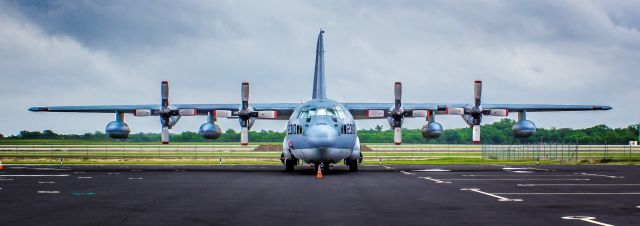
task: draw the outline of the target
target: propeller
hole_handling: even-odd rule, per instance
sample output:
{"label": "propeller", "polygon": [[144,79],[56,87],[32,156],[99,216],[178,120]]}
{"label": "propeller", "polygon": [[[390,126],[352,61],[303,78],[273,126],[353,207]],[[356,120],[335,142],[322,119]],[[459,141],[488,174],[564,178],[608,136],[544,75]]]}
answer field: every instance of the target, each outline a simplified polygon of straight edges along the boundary
{"label": "propeller", "polygon": [[412,113],[409,111],[405,111],[402,107],[402,100],[401,102],[402,94],[402,85],[400,82],[396,82],[394,86],[394,100],[395,98],[394,105],[390,110],[388,118],[390,125],[394,131],[394,144],[399,145],[402,143],[402,128],[403,118],[410,115]]}
{"label": "propeller", "polygon": [[238,117],[241,128],[240,141],[241,145],[248,145],[249,139],[248,133],[254,122],[255,118],[266,119],[277,119],[277,111],[271,111],[267,110],[263,111],[255,111],[249,104],[249,93],[250,87],[248,82],[243,82],[241,88],[241,106],[237,113],[237,117]]}
{"label": "propeller", "polygon": [[472,139],[474,144],[480,144],[480,126],[482,119],[482,112],[483,110],[481,105],[482,87],[482,81],[476,80],[474,84],[474,106],[469,110],[469,114],[472,118],[471,122],[472,130]]}
{"label": "propeller", "polygon": [[480,144],[480,136],[481,132],[480,127],[482,121],[483,115],[498,116],[508,116],[508,109],[484,109],[482,106],[482,81],[476,80],[474,83],[474,102],[472,106],[463,108],[448,108],[448,114],[458,115],[462,115],[466,122],[471,126],[472,130],[472,139],[474,144]]}
{"label": "propeller", "polygon": [[161,104],[159,109],[137,109],[133,112],[135,116],[159,116],[162,128],[161,134],[161,138],[162,144],[169,144],[169,137],[170,129],[177,124],[181,117],[182,116],[193,116],[197,115],[197,109],[172,109],[170,105],[169,96],[169,88],[168,81],[162,81],[161,86]]}
{"label": "propeller", "polygon": [[248,145],[248,131],[252,124],[252,115],[251,117],[252,110],[249,106],[249,82],[243,82],[241,88],[241,100],[242,102],[241,107],[238,112],[238,115],[241,128],[241,132],[240,139],[241,145]]}
{"label": "propeller", "polygon": [[169,106],[169,90],[168,81],[162,81],[161,86],[161,101],[160,118],[162,127],[162,131],[161,136],[162,144],[168,144],[169,142],[169,130],[171,126],[172,128],[171,117],[171,112]]}
{"label": "propeller", "polygon": [[402,103],[401,99],[402,95],[402,85],[400,82],[396,82],[394,86],[394,105],[390,113],[389,122],[394,131],[394,144],[399,145],[402,143],[402,125],[405,112],[402,107]]}

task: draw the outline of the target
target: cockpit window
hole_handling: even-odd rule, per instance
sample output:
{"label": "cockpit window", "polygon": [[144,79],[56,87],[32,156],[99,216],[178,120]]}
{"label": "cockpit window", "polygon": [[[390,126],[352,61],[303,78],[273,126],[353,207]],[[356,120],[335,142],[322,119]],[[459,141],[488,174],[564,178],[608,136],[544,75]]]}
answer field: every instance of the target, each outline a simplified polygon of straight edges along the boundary
{"label": "cockpit window", "polygon": [[304,106],[300,111],[298,118],[305,118],[318,115],[319,116],[330,116],[340,118],[345,118],[345,116],[341,109],[338,107],[332,107],[326,108],[322,107],[318,108],[311,108],[308,106]]}

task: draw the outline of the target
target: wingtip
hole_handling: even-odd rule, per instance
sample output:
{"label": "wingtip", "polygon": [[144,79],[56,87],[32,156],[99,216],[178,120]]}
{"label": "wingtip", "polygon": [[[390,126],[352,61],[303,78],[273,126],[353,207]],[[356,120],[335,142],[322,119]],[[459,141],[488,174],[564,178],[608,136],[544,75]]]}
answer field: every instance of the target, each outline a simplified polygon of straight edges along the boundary
{"label": "wingtip", "polygon": [[612,107],[608,106],[593,106],[593,109],[596,110],[609,110],[613,109]]}
{"label": "wingtip", "polygon": [[44,111],[48,111],[48,108],[46,107],[32,107],[27,110],[34,112]]}

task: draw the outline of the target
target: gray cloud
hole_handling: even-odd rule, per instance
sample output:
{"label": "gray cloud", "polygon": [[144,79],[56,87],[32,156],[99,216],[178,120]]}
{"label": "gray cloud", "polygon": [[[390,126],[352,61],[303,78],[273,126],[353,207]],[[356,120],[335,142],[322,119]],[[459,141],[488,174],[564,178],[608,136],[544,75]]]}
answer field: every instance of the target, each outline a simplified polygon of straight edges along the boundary
{"label": "gray cloud", "polygon": [[[640,108],[634,103],[639,95],[637,76],[640,69],[636,62],[640,57],[640,5],[632,1],[486,1],[446,1],[152,1],[0,1],[0,62],[1,104],[6,107],[0,133],[13,134],[23,129],[37,130],[48,129],[72,133],[101,130],[113,115],[61,114],[27,113],[26,107],[40,105],[112,104],[138,104],[158,102],[159,81],[166,79],[171,81],[172,101],[176,103],[234,103],[238,101],[240,81],[252,82],[252,102],[296,102],[310,98],[316,34],[320,26],[327,30],[325,43],[328,96],[340,101],[390,102],[392,98],[392,82],[401,80],[405,85],[405,101],[424,102],[471,102],[473,79],[485,81],[484,102],[503,103],[607,104],[616,108],[609,112],[575,113],[542,113],[529,115],[541,127],[584,127],[604,123],[614,126],[625,126],[636,121],[629,112],[638,112]],[[158,131],[158,121],[146,118],[129,118],[129,124],[137,131]],[[195,130],[204,118],[191,118],[181,122],[176,131]],[[439,117],[446,127],[461,127],[465,124],[458,117]],[[283,129],[284,122],[258,122],[256,129]],[[237,121],[223,120],[223,127],[238,128]],[[387,123],[383,121],[363,122],[362,127]],[[410,120],[407,127],[421,126],[421,120]]]}

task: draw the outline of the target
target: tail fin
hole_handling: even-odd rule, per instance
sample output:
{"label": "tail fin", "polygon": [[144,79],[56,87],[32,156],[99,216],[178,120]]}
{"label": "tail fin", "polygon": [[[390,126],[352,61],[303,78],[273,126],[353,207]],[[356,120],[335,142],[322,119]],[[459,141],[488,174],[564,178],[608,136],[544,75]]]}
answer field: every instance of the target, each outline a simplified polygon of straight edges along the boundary
{"label": "tail fin", "polygon": [[326,99],[325,75],[324,70],[324,56],[323,39],[323,35],[324,31],[320,30],[318,37],[316,53],[315,69],[314,76],[313,92],[312,99]]}

